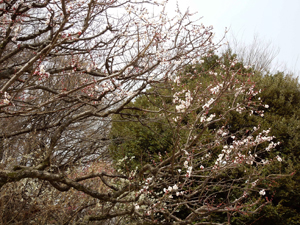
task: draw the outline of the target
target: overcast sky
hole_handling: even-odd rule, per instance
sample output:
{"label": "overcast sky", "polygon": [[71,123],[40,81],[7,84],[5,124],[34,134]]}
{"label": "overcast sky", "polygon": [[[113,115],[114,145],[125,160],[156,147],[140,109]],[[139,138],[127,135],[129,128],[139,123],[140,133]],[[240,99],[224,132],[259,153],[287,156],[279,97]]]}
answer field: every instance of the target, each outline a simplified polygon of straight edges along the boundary
{"label": "overcast sky", "polygon": [[[271,42],[275,50],[279,48],[279,52],[276,58],[276,67],[280,66],[294,72],[300,76],[300,0],[178,0],[179,7],[183,11],[188,8],[190,12],[198,12],[197,17],[204,17],[200,22],[207,26],[212,25],[215,29],[216,36],[222,36],[226,27],[230,28],[230,35],[234,35],[240,42],[251,43],[256,34],[264,43]],[[173,13],[177,0],[169,0],[167,11]]]}

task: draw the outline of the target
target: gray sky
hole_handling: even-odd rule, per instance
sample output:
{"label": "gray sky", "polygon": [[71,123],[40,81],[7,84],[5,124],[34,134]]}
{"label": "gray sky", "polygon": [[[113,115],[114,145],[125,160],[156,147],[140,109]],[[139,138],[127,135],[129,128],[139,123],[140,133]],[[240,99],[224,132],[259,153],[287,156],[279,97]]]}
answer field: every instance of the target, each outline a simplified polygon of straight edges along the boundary
{"label": "gray sky", "polygon": [[[300,76],[300,0],[178,0],[179,7],[183,11],[188,8],[190,12],[198,12],[197,18],[204,16],[200,22],[207,26],[213,25],[217,38],[224,34],[225,27],[230,28],[230,35],[234,35],[239,41],[250,44],[256,34],[264,43],[271,42],[274,49],[279,49],[279,53],[275,60],[276,68],[286,68]],[[177,0],[169,0],[168,7],[168,13],[172,13],[175,8]]]}

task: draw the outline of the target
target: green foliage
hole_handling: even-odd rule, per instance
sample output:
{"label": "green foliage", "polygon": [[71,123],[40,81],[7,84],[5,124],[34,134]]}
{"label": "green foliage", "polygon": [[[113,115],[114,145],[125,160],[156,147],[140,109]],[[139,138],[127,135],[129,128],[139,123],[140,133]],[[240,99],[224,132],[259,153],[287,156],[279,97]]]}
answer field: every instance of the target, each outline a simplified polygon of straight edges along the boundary
{"label": "green foliage", "polygon": [[153,160],[158,161],[158,154],[164,154],[172,148],[173,143],[171,142],[172,138],[172,133],[166,120],[162,119],[162,117],[153,116],[141,111],[133,110],[136,108],[142,108],[150,110],[158,110],[153,103],[160,100],[154,97],[151,101],[153,104],[149,103],[148,98],[144,97],[139,98],[132,104],[130,104],[128,108],[133,108],[125,110],[119,115],[113,117],[114,122],[111,131],[111,135],[113,142],[110,147],[111,155],[117,164],[119,160],[120,160],[127,156],[127,157],[131,159],[127,164],[118,164],[120,168],[126,171],[129,171],[152,161]]}
{"label": "green foliage", "polygon": [[275,192],[274,198],[270,195],[267,197],[272,198],[272,204],[264,208],[260,213],[253,216],[248,220],[246,224],[268,225],[275,224],[281,225],[292,224],[300,224],[300,173],[293,173],[300,170],[299,162],[300,150],[300,92],[298,79],[280,72],[273,75],[262,76],[258,73],[256,76],[258,87],[263,90],[259,96],[263,100],[264,104],[268,104],[269,108],[265,109],[265,113],[263,118],[256,117],[256,123],[261,125],[262,130],[271,127],[271,132],[281,144],[277,146],[276,151],[270,153],[270,155],[276,155],[280,154],[284,161],[276,166],[269,168],[271,172],[275,173],[290,174],[294,174],[284,179],[280,179],[276,185],[270,187],[269,193]]}
{"label": "green foliage", "polygon": [[[281,72],[277,72],[279,73],[263,75],[259,73],[255,74],[254,78],[257,90],[261,89],[260,94],[255,97],[254,101],[262,100],[263,105],[257,105],[258,110],[264,110],[264,116],[262,117],[254,111],[253,115],[246,113],[231,112],[227,117],[226,124],[226,128],[234,133],[237,132],[251,130],[254,126],[259,127],[263,130],[271,128],[271,132],[281,144],[274,151],[264,155],[265,158],[272,158],[278,154],[285,160],[281,163],[279,162],[266,170],[275,174],[290,174],[300,170],[300,119],[300,92],[298,80],[290,75],[286,75]],[[154,116],[150,113],[135,111],[135,107],[140,107],[151,110],[156,110],[163,105],[166,107],[173,107],[170,96],[172,93],[160,86],[161,90],[160,94],[154,91],[154,95],[141,97],[136,100],[131,106],[130,113],[134,112],[136,116],[131,118],[132,121],[122,121],[126,118],[126,110],[123,114],[115,116],[111,134],[115,140],[110,147],[113,157],[116,162],[125,156],[130,157],[135,156],[136,158],[121,169],[132,169],[136,167],[152,161],[154,159],[157,163],[160,158],[172,151],[176,144],[173,138],[177,135],[185,135],[184,130],[174,131],[169,125],[170,121]],[[296,172],[293,176],[289,176],[277,182],[271,184],[266,197],[270,200],[272,200],[272,204],[266,206],[257,214],[240,217],[241,214],[235,213],[230,216],[232,224],[254,224],[273,225],[300,224],[300,174]],[[193,89],[199,81],[205,87],[223,77],[213,76],[205,72],[212,69],[217,73],[222,69],[218,67],[217,61],[224,59],[214,55],[203,59],[205,63],[187,66],[181,75],[181,86],[187,85]],[[232,67],[227,66],[238,73],[250,71],[253,69],[244,69],[242,63],[238,62]],[[229,216],[225,213],[223,218],[212,215],[210,219],[214,222],[226,222],[223,220]],[[226,99],[221,100],[213,113],[220,114],[222,111],[222,104],[226,104]],[[188,127],[189,119],[193,115],[186,115],[182,120]],[[229,176],[239,176],[240,171],[233,171]],[[214,130],[220,125],[216,124],[207,129]],[[209,138],[209,130],[206,130],[203,137]],[[246,80],[250,78],[241,75],[239,79]],[[237,57],[229,51],[230,59]],[[229,60],[224,60],[224,65],[229,64]],[[147,124],[149,117],[152,122]],[[200,133],[201,127],[198,127]]]}

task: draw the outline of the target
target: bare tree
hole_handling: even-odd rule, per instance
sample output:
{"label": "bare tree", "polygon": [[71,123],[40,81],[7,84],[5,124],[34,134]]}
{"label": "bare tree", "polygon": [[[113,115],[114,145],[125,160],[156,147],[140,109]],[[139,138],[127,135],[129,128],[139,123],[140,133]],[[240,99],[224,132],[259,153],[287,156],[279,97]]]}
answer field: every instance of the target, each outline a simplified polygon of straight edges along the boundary
{"label": "bare tree", "polygon": [[[247,80],[240,82],[236,79],[237,73],[233,73],[220,62],[225,69],[219,72],[211,70],[208,75],[224,77],[224,81],[218,80],[204,90],[200,83],[194,90],[187,89],[171,94],[175,104],[172,109],[163,107],[153,112],[159,116],[165,116],[176,131],[185,128],[188,136],[174,137],[178,142],[170,155],[155,165],[148,164],[139,170],[124,174],[116,172],[107,160],[106,148],[110,141],[108,134],[111,124],[111,115],[119,113],[138,96],[145,93],[151,85],[157,84],[173,85],[173,80],[185,66],[209,54],[220,45],[212,42],[212,28],[194,24],[188,11],[169,20],[163,6],[153,1],[107,0],[73,1],[61,0],[29,1],[25,0],[1,1],[0,87],[1,157],[0,181],[1,189],[2,223],[68,224],[73,223],[85,224],[94,221],[116,224],[125,223],[129,221],[166,224],[172,223],[177,224],[215,224],[205,220],[213,212],[228,212],[245,211],[263,205],[260,197],[253,201],[246,197],[252,193],[265,192],[256,186],[264,177],[250,165],[254,162],[263,165],[254,154],[251,149],[264,142],[271,140],[266,131],[254,137],[244,134],[229,147],[224,140],[230,135],[225,129],[213,132],[214,138],[206,139],[197,128],[201,123],[204,129],[210,124],[223,120],[230,110],[243,111],[246,105],[252,104],[250,97],[256,94]],[[229,95],[234,96],[224,107],[224,113],[217,118],[209,113],[216,103]],[[221,176],[233,168],[242,168],[253,172],[239,178],[227,178]],[[195,113],[194,122],[187,126],[180,122],[184,114]],[[228,196],[223,204],[213,204],[216,194],[227,192]],[[151,16],[144,4],[155,4],[161,12]],[[183,218],[175,214],[180,207],[185,207],[189,213]],[[224,147],[224,154],[210,155],[218,147]],[[271,143],[268,148],[273,148],[277,144]],[[240,96],[244,100],[238,103]]]}
{"label": "bare tree", "polygon": [[239,60],[249,67],[253,67],[254,70],[264,73],[268,73],[269,72],[277,69],[278,65],[276,65],[274,61],[279,53],[279,49],[274,47],[271,42],[266,42],[262,40],[257,36],[253,36],[253,41],[249,44],[243,43],[237,39],[234,35],[230,35],[228,43],[229,43],[228,47],[232,52],[237,54]]}

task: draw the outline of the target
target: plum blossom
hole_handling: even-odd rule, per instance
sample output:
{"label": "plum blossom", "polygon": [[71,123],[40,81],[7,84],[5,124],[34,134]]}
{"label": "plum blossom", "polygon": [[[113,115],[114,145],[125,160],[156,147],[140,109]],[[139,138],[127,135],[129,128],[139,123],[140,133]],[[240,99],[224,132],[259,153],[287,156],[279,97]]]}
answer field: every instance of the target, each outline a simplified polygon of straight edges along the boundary
{"label": "plum blossom", "polygon": [[248,194],[245,190],[242,196],[242,197],[246,197]]}
{"label": "plum blossom", "polygon": [[4,96],[3,103],[5,104],[9,104],[10,102],[9,98],[10,100],[11,98],[11,96],[6,92],[4,92]]}
{"label": "plum blossom", "polygon": [[40,71],[41,73],[45,73],[46,72],[44,68],[44,65],[41,65],[40,67]]}
{"label": "plum blossom", "polygon": [[185,150],[183,150],[185,154],[185,155],[189,155],[189,153]]}
{"label": "plum blossom", "polygon": [[263,189],[259,191],[259,194],[263,196],[266,194],[265,190]]}
{"label": "plum blossom", "polygon": [[205,116],[201,116],[200,119],[201,124],[203,122],[204,122],[206,117]]}
{"label": "plum blossom", "polygon": [[173,186],[173,190],[176,190],[174,191],[178,190],[178,186],[176,184]]}
{"label": "plum blossom", "polygon": [[213,98],[211,98],[206,104],[201,107],[204,109],[211,107],[209,106],[216,100]]}
{"label": "plum blossom", "polygon": [[262,159],[262,161],[261,161],[263,165],[265,165],[269,163],[269,160],[265,159],[267,160]]}
{"label": "plum blossom", "polygon": [[282,162],[283,161],[281,157],[278,155],[277,154],[276,159],[280,162]]}
{"label": "plum blossom", "polygon": [[191,104],[191,102],[193,99],[191,96],[191,94],[189,90],[188,90],[185,95],[185,100],[183,100],[178,98],[176,92],[173,97],[174,97],[173,102],[176,103],[177,101],[180,102],[180,103],[181,104],[176,106],[176,111],[180,112],[184,112]]}
{"label": "plum blossom", "polygon": [[212,121],[212,120],[216,115],[215,114],[211,114],[206,120],[208,122]]}
{"label": "plum blossom", "polygon": [[258,184],[257,183],[259,180],[258,179],[253,182],[252,183],[252,187],[254,187]]}
{"label": "plum blossom", "polygon": [[185,161],[184,163],[184,167],[187,168],[188,166],[188,161]]}
{"label": "plum blossom", "polygon": [[141,207],[137,204],[134,205],[135,209],[136,210],[137,210]]}
{"label": "plum blossom", "polygon": [[180,77],[178,75],[174,80],[174,81],[176,84],[180,84]]}
{"label": "plum blossom", "polygon": [[6,92],[4,92],[4,98],[6,99],[10,99],[12,97]]}
{"label": "plum blossom", "polygon": [[219,84],[213,88],[210,89],[211,93],[214,94],[218,94],[223,87],[223,86],[222,82],[221,84]]}
{"label": "plum blossom", "polygon": [[187,173],[187,177],[190,177],[191,175],[192,169],[191,165],[189,168],[188,166]]}

